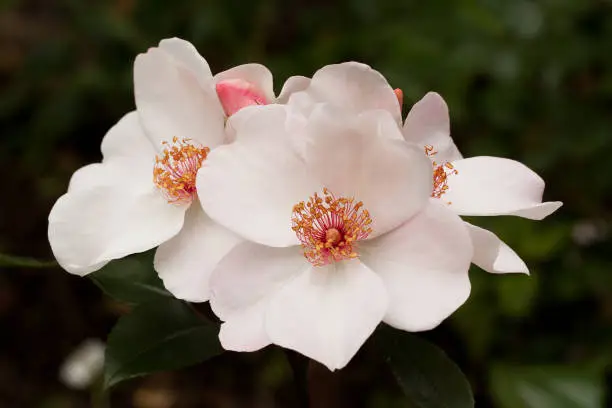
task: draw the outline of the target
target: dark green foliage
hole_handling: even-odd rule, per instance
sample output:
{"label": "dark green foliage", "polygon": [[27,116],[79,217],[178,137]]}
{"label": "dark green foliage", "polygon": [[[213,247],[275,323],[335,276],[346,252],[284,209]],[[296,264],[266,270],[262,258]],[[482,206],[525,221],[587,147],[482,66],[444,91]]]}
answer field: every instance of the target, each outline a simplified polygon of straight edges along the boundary
{"label": "dark green foliage", "polygon": [[138,306],[129,314],[120,319],[109,335],[105,357],[105,368],[104,379],[105,387],[110,387],[124,380],[156,372],[176,369],[202,362],[222,352],[218,339],[218,326],[201,318],[186,304],[175,299],[167,299],[148,303]]}
{"label": "dark green foliage", "polygon": [[408,407],[421,408],[474,408],[474,400],[469,383],[457,365],[439,348],[414,335],[385,327],[377,331],[375,340],[377,344],[379,353],[385,358],[406,397]]}
{"label": "dark green foliage", "polygon": [[161,280],[153,268],[153,250],[149,254],[145,255],[128,257],[120,260],[113,261],[102,269],[89,275],[89,276],[106,294],[117,300],[133,304],[143,303],[151,300],[151,302],[173,297],[165,288]]}
{"label": "dark green foliage", "polygon": [[497,366],[492,371],[491,382],[499,407],[504,408],[522,407],[527,408],[600,408],[604,406],[604,386],[600,371],[591,368],[559,366],[527,366],[523,367],[503,366]]}

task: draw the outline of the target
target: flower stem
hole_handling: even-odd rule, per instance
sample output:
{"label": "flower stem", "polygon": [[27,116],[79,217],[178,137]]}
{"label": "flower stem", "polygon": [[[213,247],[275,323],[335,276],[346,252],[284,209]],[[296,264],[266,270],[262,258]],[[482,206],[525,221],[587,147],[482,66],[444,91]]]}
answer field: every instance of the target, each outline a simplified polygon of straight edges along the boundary
{"label": "flower stem", "polygon": [[90,395],[91,395],[90,402],[92,408],[110,408],[109,393],[104,387],[104,380],[102,374],[92,387]]}
{"label": "flower stem", "polygon": [[5,267],[11,267],[34,268],[50,268],[58,266],[57,261],[42,261],[35,259],[26,257],[22,257],[5,254],[0,254],[0,266]]}

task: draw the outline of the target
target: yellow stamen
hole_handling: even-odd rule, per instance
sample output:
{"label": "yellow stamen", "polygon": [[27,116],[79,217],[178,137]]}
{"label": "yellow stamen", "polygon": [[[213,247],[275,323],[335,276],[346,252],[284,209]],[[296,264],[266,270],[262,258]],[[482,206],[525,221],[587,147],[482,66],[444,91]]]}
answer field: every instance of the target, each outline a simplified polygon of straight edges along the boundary
{"label": "yellow stamen", "polygon": [[191,202],[196,193],[196,187],[195,185],[197,172],[210,151],[209,147],[202,147],[192,144],[189,139],[184,139],[180,140],[176,137],[173,137],[172,142],[163,142],[164,147],[162,156],[157,156],[153,172],[153,179],[154,183],[162,192],[169,203],[176,204],[183,204]]}
{"label": "yellow stamen", "polygon": [[[449,189],[448,182],[448,177],[452,175],[457,175],[458,171],[453,166],[450,162],[446,162],[439,164],[436,161],[432,160],[433,170],[433,189],[431,197],[440,199]],[[425,145],[425,152],[428,157],[433,158],[437,153],[431,145]]]}
{"label": "yellow stamen", "polygon": [[316,193],[306,202],[302,201],[294,206],[292,218],[293,228],[304,249],[304,255],[314,266],[322,266],[334,262],[359,257],[356,248],[356,242],[365,238],[373,231],[370,227],[372,221],[368,211],[364,209],[361,201],[355,203],[354,198],[336,197],[325,188],[322,196]]}

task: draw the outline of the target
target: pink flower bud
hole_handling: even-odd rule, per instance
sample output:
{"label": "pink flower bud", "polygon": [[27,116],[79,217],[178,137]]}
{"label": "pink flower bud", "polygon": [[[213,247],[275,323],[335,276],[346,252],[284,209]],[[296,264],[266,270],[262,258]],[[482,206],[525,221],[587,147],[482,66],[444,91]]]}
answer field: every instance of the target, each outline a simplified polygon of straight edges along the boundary
{"label": "pink flower bud", "polygon": [[269,103],[266,98],[263,92],[252,83],[241,79],[229,79],[220,81],[216,85],[216,91],[223,108],[226,115],[230,116],[244,107],[252,105],[265,105]]}

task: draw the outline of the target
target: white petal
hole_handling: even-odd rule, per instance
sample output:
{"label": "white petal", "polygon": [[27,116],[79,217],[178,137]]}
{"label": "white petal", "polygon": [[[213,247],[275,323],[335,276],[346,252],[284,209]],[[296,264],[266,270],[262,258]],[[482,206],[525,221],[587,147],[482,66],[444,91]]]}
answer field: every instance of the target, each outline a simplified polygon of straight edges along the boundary
{"label": "white petal", "polygon": [[225,71],[219,73],[214,76],[215,83],[223,80],[234,79],[239,79],[244,80],[253,84],[264,94],[268,103],[272,103],[275,99],[273,88],[273,77],[271,72],[264,66],[260,64],[251,63],[237,66]]}
{"label": "white petal", "polygon": [[502,158],[481,156],[455,161],[451,163],[459,173],[448,178],[448,190],[443,197],[444,201],[451,202],[451,209],[461,215],[514,215],[537,220],[543,219],[562,206],[561,202],[541,202],[545,184],[543,180],[534,172],[520,162]]}
{"label": "white petal", "polygon": [[258,302],[254,305],[239,312],[232,314],[230,319],[222,324],[220,330],[219,337],[222,347],[227,350],[243,352],[249,352],[256,351],[269,345],[270,340],[265,330],[264,320],[267,304],[267,300]]}
{"label": "white petal", "polygon": [[273,343],[299,352],[325,365],[331,370],[340,369],[346,365],[376,328],[384,315],[387,307],[387,296],[385,287],[379,277],[358,260],[348,260],[321,267],[311,267],[286,285],[271,299],[266,318],[266,329]]}
{"label": "white petal", "polygon": [[185,208],[168,204],[152,182],[150,172],[145,180],[143,171],[136,171],[131,162],[115,160],[107,164],[99,164],[88,166],[87,171],[81,172],[79,183],[71,183],[69,192],[58,199],[50,213],[48,235],[53,252],[60,265],[70,273],[84,275],[101,267],[105,262],[150,249],[171,238],[182,228]]}
{"label": "white petal", "polygon": [[[291,107],[291,110],[302,116],[306,118],[310,116],[315,107],[320,104],[330,104],[327,102],[323,102],[319,101],[310,94],[313,92],[303,91],[299,91],[289,94],[286,104]],[[340,107],[333,105],[335,108],[342,109],[341,105]]]}
{"label": "white petal", "polygon": [[425,210],[397,229],[376,239],[363,242],[359,248],[360,259],[382,278],[389,294],[389,308],[383,321],[399,329],[410,331],[428,330],[437,326],[465,302],[471,292],[468,271],[473,252],[469,235],[460,218],[441,203],[431,202]]}
{"label": "white petal", "polygon": [[[368,134],[375,136],[405,141],[400,129],[392,118],[389,112],[384,110],[371,110],[361,113],[358,120],[356,128],[361,130],[361,133]],[[419,151],[422,151],[419,145]]]}
{"label": "white petal", "polygon": [[300,247],[278,248],[268,247],[246,241],[238,245],[223,258],[212,274],[210,283],[211,293],[210,303],[213,310],[218,317],[225,321],[231,320],[233,315],[237,313],[246,313],[247,309],[255,306],[259,303],[268,299],[283,285],[292,279],[301,272],[309,268],[310,264],[304,257]]}
{"label": "white petal", "polygon": [[[103,139],[101,145],[101,149],[104,164],[116,159],[132,161],[138,168],[150,166],[149,171],[151,176],[152,175],[156,152],[153,146],[144,134],[136,111],[132,111],[119,120],[107,133]],[[74,183],[74,177],[71,183]]]}
{"label": "white petal", "polygon": [[210,280],[211,290],[210,304],[213,310],[224,321],[219,335],[222,346],[227,350],[238,351],[255,351],[271,343],[264,327],[264,316],[269,300],[281,286],[292,279],[303,270],[311,267],[303,256],[300,247],[280,248],[272,248],[249,242],[242,242],[226,255],[214,271]]}
{"label": "white petal", "polygon": [[384,77],[377,71],[364,64],[353,62],[324,66],[314,74],[309,88],[305,91],[318,102],[329,102],[336,106],[358,113],[373,109],[383,109],[389,111],[397,123],[401,123],[401,115],[399,103],[393,90]]}
{"label": "white petal", "polygon": [[[519,210],[516,210],[511,213],[506,214],[508,215],[512,215],[534,220],[541,220],[545,218],[549,215],[553,213],[561,207],[564,203],[557,201],[552,202],[545,202],[526,207]],[[504,213],[499,215],[505,215]]]}
{"label": "white petal", "polygon": [[437,153],[434,159],[438,162],[443,162],[461,159],[462,157],[450,135],[450,124],[448,106],[442,97],[438,94],[434,92],[430,92],[414,105],[408,114],[404,125],[403,132],[406,140],[423,146],[428,145],[432,146]]}
{"label": "white petal", "polygon": [[[373,237],[384,233],[398,226],[416,213],[427,203],[432,191],[432,167],[430,161],[419,147],[401,140],[397,127],[393,125],[393,118],[385,111],[373,111],[350,120],[340,119],[336,113],[321,108],[311,116],[308,126],[308,133],[311,140],[306,153],[307,164],[312,174],[336,196],[353,197],[358,201],[362,201],[372,218]],[[376,133],[382,130],[394,130],[398,136],[394,138]]]}
{"label": "white petal", "polygon": [[222,143],[224,139],[224,123],[225,117],[213,86],[212,79],[209,87],[202,87],[199,79],[194,72],[166,52],[156,48],[152,48],[145,54],[140,54],[136,59],[134,66],[134,87],[136,103],[141,122],[147,135],[159,150],[163,141],[171,141],[174,136],[180,139],[192,139],[208,147],[214,147]]}
{"label": "white petal", "polygon": [[177,38],[163,39],[159,44],[159,48],[172,56],[176,62],[181,64],[194,75],[202,87],[206,88],[206,87],[210,86],[210,82],[213,77],[209,66],[206,60],[201,56],[193,45],[187,41]]}
{"label": "white petal", "polygon": [[472,262],[486,271],[492,273],[522,273],[529,274],[528,268],[521,258],[506,244],[491,232],[466,222],[465,224],[470,233],[474,249],[474,253]]}
{"label": "white petal", "polygon": [[235,234],[211,220],[203,211],[198,203],[194,203],[187,212],[185,219],[185,224],[181,232],[170,240],[160,245],[156,252],[155,259],[155,268],[167,289],[177,298],[193,302],[201,302],[209,300],[209,281],[211,273],[221,259],[235,246],[242,241]]}
{"label": "white petal", "polygon": [[310,85],[311,79],[307,77],[301,76],[293,76],[288,78],[283,87],[276,101],[278,103],[282,104],[286,104],[292,94],[306,89]]}
{"label": "white petal", "polygon": [[286,113],[284,105],[268,105],[244,108],[230,118],[227,124],[237,130],[237,140],[232,144],[219,147],[211,152],[198,174],[197,187],[203,208],[210,217],[245,238],[263,244],[273,246],[290,246],[299,243],[291,225],[292,207],[318,189],[301,160],[292,148],[289,133],[285,128]]}
{"label": "white petal", "polygon": [[112,163],[114,168],[115,162],[120,168],[128,166],[133,168],[130,175],[142,180],[146,179],[150,180],[152,176],[156,152],[150,142],[144,134],[136,111],[132,111],[121,118],[105,135],[101,143],[101,150],[103,157],[103,164],[97,163],[82,167],[75,172],[70,180],[68,191],[86,190],[90,188],[91,180],[97,178],[105,172],[99,168]]}

